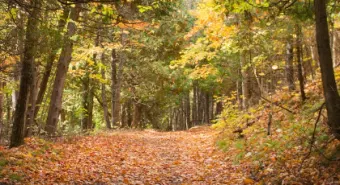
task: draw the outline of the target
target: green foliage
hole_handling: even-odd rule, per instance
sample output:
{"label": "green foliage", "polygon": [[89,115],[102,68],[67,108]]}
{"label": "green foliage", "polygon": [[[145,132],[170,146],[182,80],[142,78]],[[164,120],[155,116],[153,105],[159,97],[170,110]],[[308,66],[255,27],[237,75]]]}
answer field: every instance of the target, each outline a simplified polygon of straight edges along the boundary
{"label": "green foliage", "polygon": [[14,173],[9,175],[10,180],[15,181],[21,181],[22,177],[21,175]]}

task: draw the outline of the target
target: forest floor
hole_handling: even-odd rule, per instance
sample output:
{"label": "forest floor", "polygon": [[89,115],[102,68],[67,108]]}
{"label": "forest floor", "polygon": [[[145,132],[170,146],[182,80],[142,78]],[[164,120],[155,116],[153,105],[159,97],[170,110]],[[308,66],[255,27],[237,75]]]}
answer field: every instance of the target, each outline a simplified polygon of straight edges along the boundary
{"label": "forest floor", "polygon": [[56,183],[77,184],[195,184],[252,184],[251,180],[245,177],[249,168],[243,166],[233,165],[224,152],[216,148],[215,141],[218,131],[214,130],[207,126],[193,128],[188,131],[170,132],[159,132],[151,130],[141,131],[122,131],[106,132],[90,136],[83,136],[64,138],[55,142],[48,142],[42,139],[32,138],[26,140],[26,145],[17,148],[9,149],[0,148],[0,163],[1,177],[0,181],[18,184],[52,184]]}

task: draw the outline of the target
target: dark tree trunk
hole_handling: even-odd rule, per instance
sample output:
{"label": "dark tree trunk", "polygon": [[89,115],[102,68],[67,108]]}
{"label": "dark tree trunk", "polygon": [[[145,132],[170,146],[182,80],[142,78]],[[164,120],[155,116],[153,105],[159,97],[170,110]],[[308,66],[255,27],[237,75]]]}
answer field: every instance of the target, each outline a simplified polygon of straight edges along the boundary
{"label": "dark tree trunk", "polygon": [[[93,99],[94,97],[95,85],[92,80],[90,76],[91,72],[95,74],[97,73],[96,69],[91,68],[87,63],[86,66],[86,73],[83,82],[84,95],[83,98],[83,107],[85,111],[84,112],[82,122],[82,129],[85,130],[92,129],[94,128],[93,119],[93,109],[94,103]],[[98,32],[96,37],[94,45],[97,47],[99,46],[100,38],[99,34]],[[93,53],[93,60],[96,67],[97,64],[97,53]]]}
{"label": "dark tree trunk", "polygon": [[299,79],[300,92],[302,101],[305,101],[306,99],[306,97],[304,89],[304,79],[302,65],[302,47],[301,36],[302,38],[301,26],[297,24],[296,27],[296,36],[297,34],[296,41],[296,47],[297,57],[297,61],[298,67],[297,65],[298,71],[298,81]]}
{"label": "dark tree trunk", "polygon": [[11,138],[10,147],[16,147],[22,145],[24,142],[24,135],[26,108],[28,95],[30,86],[32,82],[32,69],[34,65],[34,58],[36,54],[36,49],[37,45],[36,44],[38,40],[38,22],[40,11],[40,0],[31,0],[31,6],[36,8],[33,8],[28,19],[24,51],[23,55],[22,66],[21,74],[20,85],[18,100],[15,111]]}
{"label": "dark tree trunk", "polygon": [[39,79],[37,79],[37,72],[35,67],[33,67],[32,74],[32,83],[30,86],[29,101],[28,99],[29,105],[27,110],[26,125],[25,137],[30,137],[32,134],[32,128],[34,124],[34,119],[36,103],[36,100],[38,92],[37,85],[39,81]]}
{"label": "dark tree trunk", "polygon": [[[61,34],[57,36],[54,36],[52,43],[51,49],[49,55],[48,55],[46,64],[42,79],[40,84],[39,91],[36,102],[36,106],[34,112],[34,118],[36,118],[44,98],[45,93],[47,88],[49,78],[51,74],[52,68],[57,55],[58,50],[60,47]],[[65,6],[61,19],[59,21],[58,26],[58,30],[59,34],[64,28],[66,24],[66,21],[68,17],[69,13],[69,8]]]}
{"label": "dark tree trunk", "polygon": [[186,125],[186,129],[188,129],[192,127],[191,122],[191,114],[190,110],[191,112],[190,101],[190,92],[187,92],[185,95],[185,109]]}
{"label": "dark tree trunk", "polygon": [[117,118],[116,111],[116,95],[117,77],[117,66],[118,58],[115,49],[112,49],[112,53],[111,70],[111,92],[112,96],[111,97],[112,105],[111,109],[112,119],[112,125],[113,127],[116,123]]}
{"label": "dark tree trunk", "polygon": [[326,105],[328,118],[328,124],[331,130],[335,137],[339,140],[340,138],[340,98],[337,89],[337,85],[335,80],[334,71],[332,63],[332,58],[330,44],[328,25],[327,21],[326,4],[327,0],[314,0],[315,10],[316,32],[316,37],[319,57],[320,69],[321,67],[322,80],[324,95],[326,101]]}
{"label": "dark tree trunk", "polygon": [[[16,33],[17,39],[17,45],[16,50],[20,55],[19,59],[16,64],[14,68],[13,81],[14,79],[15,84],[19,83],[20,78],[21,74],[21,70],[23,61],[24,49],[25,30],[24,25],[24,14],[21,9],[23,9],[19,7],[16,8],[18,8],[17,19],[17,35]],[[19,92],[16,88],[12,93],[12,108],[13,114],[14,116],[15,106],[16,106],[19,94]]]}
{"label": "dark tree trunk", "polygon": [[245,51],[240,54],[240,63],[242,79],[242,109],[245,110],[248,108],[250,96],[249,87],[249,75],[248,70],[246,66],[247,66],[247,60],[246,53]]}
{"label": "dark tree trunk", "polygon": [[222,101],[218,101],[216,104],[216,108],[215,115],[216,116],[221,114],[223,110],[223,105]]}
{"label": "dark tree trunk", "polygon": [[83,111],[82,122],[82,130],[92,129],[92,116],[93,100],[93,96],[91,80],[89,76],[89,72],[88,71],[83,80],[83,100],[82,104],[84,112]]}
{"label": "dark tree trunk", "polygon": [[[109,129],[111,129],[111,125],[110,120],[108,113],[108,107],[107,103],[106,90],[105,85],[103,82],[101,85],[101,94],[103,105],[102,104],[104,115],[104,119],[106,124],[106,128]],[[105,76],[105,71],[102,67],[101,72],[102,79],[106,79]],[[102,54],[102,61],[103,63],[104,59],[105,54],[103,52]]]}
{"label": "dark tree trunk", "polygon": [[197,83],[195,80],[193,83],[193,94],[192,109],[192,126],[198,125],[197,124],[197,118],[198,120],[197,115]]}
{"label": "dark tree trunk", "polygon": [[126,103],[124,103],[123,105],[122,103],[121,110],[121,123],[120,127],[123,128],[125,128],[127,124],[126,117],[127,117],[126,114]]}
{"label": "dark tree trunk", "polygon": [[203,93],[205,94],[205,106],[204,111],[205,115],[205,119],[204,123],[206,124],[210,124],[210,93],[208,92]]}
{"label": "dark tree trunk", "polygon": [[69,64],[71,60],[73,48],[74,41],[70,38],[75,35],[76,31],[76,26],[75,22],[79,21],[78,20],[81,8],[81,4],[77,3],[74,8],[72,8],[70,16],[71,21],[67,24],[67,32],[64,38],[64,42],[61,53],[58,63],[55,80],[54,81],[49,110],[45,129],[50,136],[56,133],[57,125],[59,119],[59,115],[61,110],[62,102],[63,91]]}
{"label": "dark tree trunk", "polygon": [[134,111],[132,124],[134,128],[140,128],[141,126],[141,122],[142,108],[141,104],[137,102],[135,102],[134,105]]}
{"label": "dark tree trunk", "polygon": [[133,118],[132,115],[132,108],[131,101],[130,99],[127,103],[127,124],[130,128],[132,125]]}
{"label": "dark tree trunk", "polygon": [[286,58],[285,73],[288,86],[290,92],[295,90],[294,77],[293,60],[293,50],[292,41],[292,37],[290,34],[287,39],[286,48]]}
{"label": "dark tree trunk", "polygon": [[[120,96],[121,88],[123,73],[123,66],[126,59],[125,60],[125,55],[124,51],[121,51],[119,55],[118,55],[113,52],[112,55],[112,102],[112,124],[115,125],[118,121],[120,109]],[[126,35],[122,30],[121,37],[121,43],[124,48],[125,45]],[[118,70],[116,65],[117,61],[119,61]],[[115,79],[115,83],[114,81]]]}
{"label": "dark tree trunk", "polygon": [[4,111],[3,109],[4,105],[4,95],[3,91],[4,83],[1,78],[0,80],[0,144],[2,144],[3,135],[4,131],[4,124],[5,126],[4,121]]}

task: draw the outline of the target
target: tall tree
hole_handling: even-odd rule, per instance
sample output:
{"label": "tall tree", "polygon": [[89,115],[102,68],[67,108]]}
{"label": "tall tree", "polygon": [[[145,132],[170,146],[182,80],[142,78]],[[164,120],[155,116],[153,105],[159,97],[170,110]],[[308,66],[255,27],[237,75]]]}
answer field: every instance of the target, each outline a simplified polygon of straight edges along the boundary
{"label": "tall tree", "polygon": [[287,37],[286,48],[286,59],[285,72],[286,78],[288,85],[289,91],[291,91],[295,90],[294,77],[293,60],[293,55],[294,57],[293,50],[292,41],[292,37],[289,33],[288,39]]}
{"label": "tall tree", "polygon": [[297,61],[298,77],[300,89],[300,93],[302,101],[304,101],[306,100],[306,96],[304,88],[304,79],[302,65],[303,58],[302,51],[302,43],[301,39],[302,35],[301,26],[298,24],[296,24],[296,55]]}
{"label": "tall tree", "polygon": [[36,104],[34,112],[34,118],[36,118],[44,98],[48,83],[51,73],[54,61],[55,61],[57,54],[58,51],[61,45],[60,41],[61,39],[61,34],[60,34],[63,30],[66,24],[66,21],[68,17],[70,12],[70,8],[66,6],[66,7],[63,8],[63,13],[59,20],[58,25],[57,33],[54,34],[51,43],[52,44],[49,53],[47,57],[46,65],[44,70],[37,97]]}
{"label": "tall tree", "polygon": [[51,98],[46,125],[45,129],[49,135],[55,134],[57,126],[59,114],[60,114],[62,103],[63,90],[65,82],[69,64],[71,60],[71,56],[72,54],[74,41],[73,37],[76,33],[76,23],[78,20],[81,9],[81,4],[77,3],[74,8],[72,8],[70,15],[70,20],[67,26],[67,32],[65,35],[64,42],[58,63],[55,80],[53,86]]}
{"label": "tall tree", "polygon": [[38,33],[39,17],[40,13],[41,1],[39,0],[32,0],[30,3],[29,17],[27,23],[26,36],[25,40],[23,57],[22,64],[20,84],[19,94],[14,115],[14,119],[10,144],[10,147],[15,147],[24,144],[24,134],[27,100],[30,86],[33,82],[32,77],[32,73],[34,65],[34,58],[36,54],[37,44],[39,35]]}
{"label": "tall tree", "polygon": [[316,31],[316,38],[319,58],[319,62],[321,70],[322,78],[323,89],[325,100],[328,118],[328,124],[332,132],[337,139],[340,140],[340,97],[337,89],[337,85],[335,79],[331,51],[329,33],[329,29],[327,19],[327,14],[326,10],[327,0],[315,0],[314,4]]}

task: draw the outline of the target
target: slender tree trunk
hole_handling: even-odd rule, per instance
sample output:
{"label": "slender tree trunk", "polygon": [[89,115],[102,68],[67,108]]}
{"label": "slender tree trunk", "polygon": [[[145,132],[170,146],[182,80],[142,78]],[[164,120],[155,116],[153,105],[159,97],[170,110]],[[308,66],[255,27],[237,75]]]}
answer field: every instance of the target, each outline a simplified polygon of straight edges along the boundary
{"label": "slender tree trunk", "polygon": [[5,130],[4,135],[6,135],[6,137],[8,137],[10,129],[9,128],[10,125],[12,121],[11,120],[11,116],[12,110],[11,105],[12,107],[12,99],[11,99],[12,97],[8,94],[6,94],[6,98],[7,104],[6,102],[7,106],[6,104],[7,108],[7,114],[6,127],[3,129]]}
{"label": "slender tree trunk", "polygon": [[134,110],[133,119],[132,123],[133,127],[138,128],[140,128],[141,124],[141,116],[142,108],[141,104],[140,104],[137,102],[135,102],[134,105]]}
{"label": "slender tree trunk", "polygon": [[185,96],[185,109],[186,125],[186,129],[188,129],[192,127],[191,122],[191,114],[190,110],[191,112],[190,101],[190,92],[187,92]]}
{"label": "slender tree trunk", "polygon": [[133,118],[132,115],[132,109],[131,100],[128,100],[127,105],[127,123],[130,128],[132,125]]}
{"label": "slender tree trunk", "polygon": [[117,118],[116,117],[116,110],[115,112],[116,104],[116,95],[117,77],[117,66],[118,58],[115,49],[112,49],[112,53],[111,70],[111,90],[112,98],[111,96],[112,105],[111,109],[112,119],[112,125],[113,127],[116,123]]}
{"label": "slender tree trunk", "polygon": [[322,78],[323,89],[326,102],[327,113],[328,117],[328,124],[332,132],[337,139],[340,140],[340,98],[338,93],[337,86],[335,79],[331,53],[329,33],[327,20],[326,5],[327,0],[315,0],[314,4],[316,27],[316,36],[319,58],[320,66],[321,70]]}
{"label": "slender tree trunk", "polygon": [[27,26],[25,44],[23,56],[22,65],[20,85],[18,100],[15,111],[11,138],[10,147],[16,147],[22,145],[24,142],[24,134],[26,109],[27,101],[30,85],[32,82],[32,69],[34,65],[34,59],[36,51],[37,46],[36,44],[38,40],[38,20],[40,12],[40,0],[31,0],[31,6],[34,7],[31,11],[28,19]]}
{"label": "slender tree trunk", "polygon": [[[24,45],[25,35],[24,20],[23,13],[20,7],[17,7],[18,11],[19,10],[17,14],[17,35],[16,33],[17,39],[17,43],[16,50],[19,54],[19,59],[15,65],[14,70],[13,79],[15,84],[18,84],[20,79],[21,73],[22,64],[24,53]],[[12,93],[12,108],[13,116],[15,111],[15,106],[16,106],[19,94],[19,92],[16,88]]]}
{"label": "slender tree trunk", "polygon": [[[42,79],[40,84],[39,91],[36,102],[36,106],[34,112],[34,118],[36,118],[44,98],[45,93],[47,88],[49,78],[51,74],[52,68],[57,55],[58,50],[60,47],[61,34],[57,36],[54,36],[52,43],[51,49],[49,54],[48,54],[45,68]],[[63,11],[63,14],[59,21],[58,26],[58,32],[61,33],[64,28],[66,24],[66,21],[69,15],[70,9],[66,6]]]}
{"label": "slender tree trunk", "polygon": [[197,115],[197,87],[196,83],[198,82],[194,81],[193,84],[193,94],[192,109],[192,126],[196,126],[197,124],[197,118],[198,120]]}
{"label": "slender tree trunk", "polygon": [[38,95],[38,90],[37,85],[39,81],[39,79],[37,79],[37,71],[35,67],[33,67],[32,74],[32,83],[30,88],[29,99],[29,103],[27,116],[26,121],[26,130],[25,135],[26,137],[30,137],[32,134],[32,128],[34,124],[34,119],[36,103],[37,93]]}
{"label": "slender tree trunk", "polygon": [[82,105],[84,112],[82,114],[82,121],[81,119],[82,130],[86,130],[89,129],[90,125],[89,120],[90,115],[89,117],[90,101],[90,93],[91,89],[90,84],[89,72],[87,72],[83,80],[83,96]]}
{"label": "slender tree trunk", "polygon": [[301,26],[297,24],[296,27],[296,36],[297,34],[296,41],[296,47],[297,57],[297,61],[298,67],[297,65],[298,71],[298,77],[300,88],[300,92],[302,101],[305,101],[306,99],[306,97],[304,89],[304,80],[302,66],[302,47],[301,36],[302,38]]}
{"label": "slender tree trunk", "polygon": [[[90,76],[91,72],[95,74],[96,74],[96,70],[91,68],[87,63],[86,65],[87,71],[84,78],[83,83],[84,94],[83,99],[83,106],[84,110],[82,122],[82,129],[85,130],[92,129],[94,128],[93,119],[93,108],[94,102],[93,102],[95,86],[93,83],[93,79],[90,78]],[[100,38],[99,33],[98,31],[94,44],[96,47],[99,46]],[[97,63],[97,53],[93,53],[93,60],[95,64],[96,67]]]}
{"label": "slender tree trunk", "polygon": [[[125,60],[126,60],[124,51],[122,51],[118,56],[119,63],[116,78],[116,83],[112,83],[114,84],[112,88],[113,97],[112,112],[112,124],[114,125],[118,122],[120,106],[120,94],[122,81],[123,73],[123,67]],[[126,35],[122,30],[121,37],[121,43],[123,46],[124,47],[125,45]],[[116,65],[116,64],[117,61],[112,60],[112,65]],[[113,58],[115,57],[113,56],[112,56]]]}
{"label": "slender tree trunk", "polygon": [[[110,120],[108,113],[108,107],[107,103],[106,90],[105,85],[103,82],[101,85],[101,93],[103,105],[104,119],[106,124],[106,128],[109,129],[111,129],[111,125]],[[106,79],[105,76],[105,71],[102,67],[101,72],[102,79]],[[102,63],[104,60],[104,53],[102,53]]]}
{"label": "slender tree trunk", "polygon": [[338,57],[339,48],[338,50],[339,46],[338,34],[338,30],[337,28],[333,28],[332,41],[333,39],[332,50],[333,65],[335,68],[338,64],[339,66],[339,60],[338,62],[339,56]]}
{"label": "slender tree trunk", "polygon": [[205,111],[204,109],[205,115],[205,122],[206,124],[210,124],[210,94],[209,92],[205,92]]}
{"label": "slender tree trunk", "polygon": [[3,111],[4,103],[4,92],[3,94],[4,83],[1,78],[1,75],[0,78],[0,144],[2,144],[3,135],[4,131],[4,109]]}
{"label": "slender tree trunk", "polygon": [[245,110],[248,108],[249,100],[250,96],[249,89],[249,81],[248,76],[249,76],[247,67],[246,66],[246,55],[244,51],[240,56],[240,62],[242,78],[242,109]]}
{"label": "slender tree trunk", "polygon": [[286,58],[285,73],[288,86],[290,92],[295,90],[294,77],[293,60],[293,55],[294,57],[293,50],[292,41],[292,37],[290,34],[287,39],[286,48]]}
{"label": "slender tree trunk", "polygon": [[70,16],[71,21],[67,24],[67,32],[64,39],[64,42],[61,53],[58,63],[55,80],[53,86],[49,110],[45,129],[49,135],[55,134],[57,128],[58,118],[61,110],[62,102],[63,91],[69,64],[71,60],[71,57],[73,49],[73,45],[74,41],[70,38],[75,35],[76,31],[76,26],[75,22],[78,22],[79,15],[81,8],[81,4],[77,3],[74,8],[72,8]]}
{"label": "slender tree trunk", "polygon": [[305,46],[305,52],[307,56],[306,56],[308,59],[307,64],[308,72],[311,76],[312,80],[314,80],[315,76],[315,71],[313,65],[313,58],[310,50],[308,46]]}

